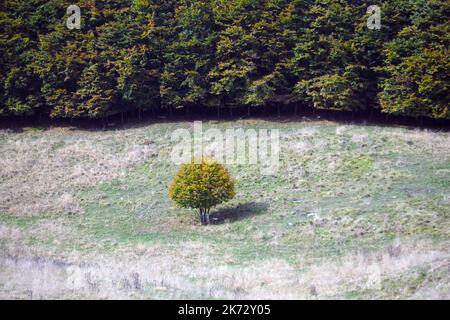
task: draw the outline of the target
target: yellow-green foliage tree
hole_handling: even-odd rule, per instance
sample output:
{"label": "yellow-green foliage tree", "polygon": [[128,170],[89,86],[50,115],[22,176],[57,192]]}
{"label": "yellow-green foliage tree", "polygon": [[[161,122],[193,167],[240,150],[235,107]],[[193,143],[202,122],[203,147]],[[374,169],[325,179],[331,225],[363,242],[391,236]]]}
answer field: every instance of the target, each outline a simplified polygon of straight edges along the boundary
{"label": "yellow-green foliage tree", "polygon": [[202,158],[201,161],[192,161],[192,163],[182,165],[172,182],[169,189],[169,196],[179,207],[197,209],[199,213],[200,220],[203,226],[209,223],[209,217],[210,209],[222,203],[232,199],[235,195],[235,183],[228,171],[224,166],[211,159]]}

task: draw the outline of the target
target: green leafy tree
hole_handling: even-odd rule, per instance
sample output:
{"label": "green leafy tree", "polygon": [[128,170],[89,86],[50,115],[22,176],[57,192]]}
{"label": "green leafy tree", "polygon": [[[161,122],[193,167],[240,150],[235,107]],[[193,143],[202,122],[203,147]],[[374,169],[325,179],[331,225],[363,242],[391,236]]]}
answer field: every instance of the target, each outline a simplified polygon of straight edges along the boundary
{"label": "green leafy tree", "polygon": [[299,29],[294,50],[294,56],[291,63],[298,78],[294,91],[297,101],[314,108],[352,111],[365,109],[364,98],[368,81],[362,76],[367,67],[357,54],[355,54],[356,42],[354,29],[356,25],[361,23],[358,18],[358,14],[363,17],[366,7],[360,4],[356,5],[349,1],[339,1],[320,0],[312,2],[307,6],[303,23],[303,28]]}
{"label": "green leafy tree", "polygon": [[83,0],[78,3],[82,12],[81,30],[68,30],[66,26],[66,8],[73,3],[69,0],[5,0],[0,3],[0,116],[46,114],[55,117],[83,117],[98,118],[129,111],[193,106],[222,108],[253,107],[291,105],[330,110],[368,112],[378,109],[388,114],[449,120],[449,58],[450,3],[444,0],[375,0],[369,4],[381,6],[381,30],[371,30],[367,27],[368,3],[363,1],[338,0]]}
{"label": "green leafy tree", "polygon": [[44,12],[52,7],[52,3],[34,0],[30,1],[9,0],[3,1],[0,5],[0,115],[30,115],[36,113],[43,105],[43,100],[40,94],[40,80],[38,76],[30,66],[34,58],[38,39],[38,31],[42,32],[46,31],[45,25],[56,17],[50,15],[45,16]]}
{"label": "green leafy tree", "polygon": [[202,158],[199,163],[194,162],[182,165],[172,182],[169,189],[169,197],[175,202],[177,206],[185,208],[191,208],[199,210],[199,214],[200,220],[203,225],[209,223],[209,217],[210,209],[235,197],[235,183],[228,171],[224,166],[211,159]]}
{"label": "green leafy tree", "polygon": [[406,7],[407,11],[402,15],[409,23],[401,28],[395,37],[384,45],[383,49],[384,63],[380,70],[382,74],[382,79],[380,84],[381,90],[379,94],[380,102],[383,112],[416,117],[425,117],[450,119],[450,76],[449,72],[450,66],[450,25],[448,18],[450,11],[450,3],[446,1],[413,1]]}
{"label": "green leafy tree", "polygon": [[39,47],[33,66],[34,70],[39,74],[42,82],[42,93],[53,117],[86,117],[97,118],[134,109],[149,109],[159,106],[159,63],[155,49],[147,39],[151,28],[152,17],[149,9],[129,2],[101,1],[86,1],[80,4],[82,11],[82,29],[78,31],[66,30],[63,17],[53,26],[52,31],[40,37]]}
{"label": "green leafy tree", "polygon": [[162,104],[177,108],[195,105],[207,105],[209,97],[209,83],[206,77],[214,62],[215,26],[211,6],[209,2],[201,1],[179,1],[176,8],[175,12],[173,29],[176,34],[173,42],[169,44],[164,55],[165,64],[161,79],[161,84]]}
{"label": "green leafy tree", "polygon": [[272,103],[284,103],[282,97],[286,97],[291,93],[289,81],[291,74],[288,62],[291,55],[289,44],[290,34],[288,29],[289,21],[293,21],[290,12],[289,1],[277,0],[254,1],[244,0],[235,0],[231,1],[218,0],[214,1],[214,11],[216,22],[219,27],[217,45],[215,54],[216,62],[209,75],[211,83],[211,92],[223,106],[263,106]]}

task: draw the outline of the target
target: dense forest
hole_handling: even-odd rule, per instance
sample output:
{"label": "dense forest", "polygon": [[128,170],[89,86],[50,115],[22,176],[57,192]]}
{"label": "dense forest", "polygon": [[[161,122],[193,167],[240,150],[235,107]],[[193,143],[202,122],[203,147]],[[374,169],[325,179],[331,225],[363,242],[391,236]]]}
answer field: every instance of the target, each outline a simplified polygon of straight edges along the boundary
{"label": "dense forest", "polygon": [[[51,0],[1,0],[0,7],[0,116],[44,114],[54,117],[83,117],[96,118],[134,110],[167,109],[171,110],[195,106],[205,108],[261,107],[283,105],[298,109],[306,108],[366,112],[377,110],[390,114],[450,120],[450,18],[450,0],[393,0],[379,1],[335,0],[88,0],[81,1]],[[81,8],[81,29],[69,30],[66,25],[68,7],[74,3]],[[380,30],[368,28],[367,21],[371,14],[367,9],[371,4],[381,7],[381,26]]]}

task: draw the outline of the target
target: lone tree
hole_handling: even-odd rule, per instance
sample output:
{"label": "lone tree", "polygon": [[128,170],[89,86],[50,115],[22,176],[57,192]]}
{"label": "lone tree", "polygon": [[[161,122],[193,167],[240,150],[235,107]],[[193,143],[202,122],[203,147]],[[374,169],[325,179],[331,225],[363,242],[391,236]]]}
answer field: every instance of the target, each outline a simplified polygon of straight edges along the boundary
{"label": "lone tree", "polygon": [[182,165],[172,182],[169,189],[169,197],[175,202],[177,206],[184,208],[191,208],[199,210],[199,216],[202,225],[209,224],[209,217],[210,209],[215,206],[234,198],[235,194],[235,183],[228,171],[224,166],[211,159],[202,158],[201,161],[192,161],[192,163]]}

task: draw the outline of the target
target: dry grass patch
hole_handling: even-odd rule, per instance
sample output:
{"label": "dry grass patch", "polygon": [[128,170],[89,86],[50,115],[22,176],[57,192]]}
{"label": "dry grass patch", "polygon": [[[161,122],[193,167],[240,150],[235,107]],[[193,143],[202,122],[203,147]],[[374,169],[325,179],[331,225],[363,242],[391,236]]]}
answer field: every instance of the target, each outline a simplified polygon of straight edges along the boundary
{"label": "dry grass patch", "polygon": [[127,170],[145,161],[157,151],[154,144],[146,141],[141,137],[122,136],[121,132],[86,132],[74,130],[51,129],[43,132],[32,133],[9,134],[0,144],[0,151],[2,155],[0,161],[0,212],[6,213],[18,216],[33,216],[45,213],[67,213],[72,214],[81,212],[81,207],[76,195],[78,190],[110,180],[125,177]]}

